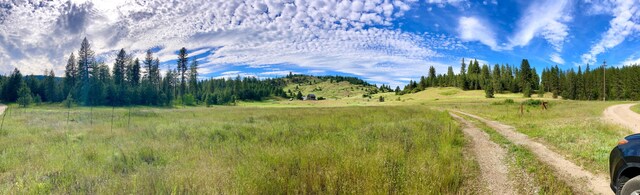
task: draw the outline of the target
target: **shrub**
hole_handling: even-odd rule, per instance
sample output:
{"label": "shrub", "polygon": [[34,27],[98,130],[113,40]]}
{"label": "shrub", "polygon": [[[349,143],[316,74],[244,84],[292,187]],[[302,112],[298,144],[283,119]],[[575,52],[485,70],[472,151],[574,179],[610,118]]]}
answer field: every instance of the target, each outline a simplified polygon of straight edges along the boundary
{"label": "shrub", "polygon": [[529,99],[527,100],[522,102],[523,105],[530,106],[538,106],[542,104],[542,101],[540,100],[533,99]]}
{"label": "shrub", "polygon": [[196,105],[196,101],[194,96],[192,94],[188,94],[183,97],[184,105],[190,106],[194,106]]}

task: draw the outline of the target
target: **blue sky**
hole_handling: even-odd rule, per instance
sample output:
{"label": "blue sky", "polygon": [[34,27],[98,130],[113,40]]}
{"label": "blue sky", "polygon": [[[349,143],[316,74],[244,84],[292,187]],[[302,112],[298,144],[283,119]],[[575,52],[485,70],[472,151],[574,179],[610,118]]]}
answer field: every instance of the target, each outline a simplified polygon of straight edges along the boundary
{"label": "blue sky", "polygon": [[163,69],[175,67],[176,50],[186,46],[192,58],[200,61],[202,78],[246,76],[265,78],[283,76],[289,72],[319,75],[342,75],[357,76],[376,84],[402,85],[427,73],[428,66],[434,66],[439,73],[444,73],[449,65],[458,71],[461,59],[478,59],[481,63],[518,65],[524,57],[539,70],[546,66],[557,65],[564,69],[590,64],[600,65],[604,59],[612,66],[640,63],[640,0],[605,1],[585,0],[519,0],[509,1],[491,0],[477,1],[455,0],[374,0],[363,1],[307,0],[211,0],[176,1],[150,0],[146,1],[124,0],[100,1],[82,0],[54,1],[34,1],[0,2],[0,73],[6,74],[16,67],[26,74],[41,74],[46,68],[62,75],[69,54],[76,52],[83,37],[89,38],[98,59],[112,66],[117,51],[122,47],[135,57],[143,57],[146,50],[150,48],[161,61]]}

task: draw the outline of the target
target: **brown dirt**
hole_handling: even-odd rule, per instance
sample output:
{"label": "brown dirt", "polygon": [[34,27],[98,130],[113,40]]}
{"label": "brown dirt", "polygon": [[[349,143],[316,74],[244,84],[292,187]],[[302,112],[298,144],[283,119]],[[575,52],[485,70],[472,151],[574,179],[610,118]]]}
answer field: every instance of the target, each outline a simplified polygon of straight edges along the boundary
{"label": "brown dirt", "polygon": [[507,153],[506,150],[490,140],[489,135],[468,121],[452,113],[450,113],[453,118],[460,122],[464,126],[463,131],[467,137],[471,140],[471,148],[479,165],[482,179],[485,189],[482,191],[491,192],[488,194],[517,194],[512,182],[509,179],[508,175],[509,171],[508,166],[504,163],[505,157]]}
{"label": "brown dirt", "polygon": [[629,108],[637,104],[633,103],[631,104],[623,104],[611,106],[606,109],[603,113],[605,121],[611,122],[620,125],[629,129],[634,133],[640,133],[640,114],[636,113]]}
{"label": "brown dirt", "polygon": [[549,149],[544,145],[529,139],[529,137],[516,131],[514,127],[502,124],[496,121],[488,120],[478,116],[458,111],[458,113],[463,114],[481,121],[497,131],[499,133],[515,144],[521,145],[527,148],[536,155],[539,160],[548,165],[555,171],[557,176],[571,186],[574,191],[579,194],[612,194],[608,181],[604,175],[596,175],[567,160],[561,155]]}

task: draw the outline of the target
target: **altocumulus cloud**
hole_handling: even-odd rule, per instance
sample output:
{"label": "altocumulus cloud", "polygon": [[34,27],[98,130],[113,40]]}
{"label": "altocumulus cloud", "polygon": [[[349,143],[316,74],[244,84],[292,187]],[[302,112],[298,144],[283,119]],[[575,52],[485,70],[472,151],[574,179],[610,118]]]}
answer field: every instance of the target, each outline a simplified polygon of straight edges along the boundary
{"label": "altocumulus cloud", "polygon": [[[416,0],[374,0],[360,1],[314,0],[255,0],[235,1],[231,0],[197,1],[124,0],[94,1],[73,0],[69,1],[17,1],[0,3],[0,72],[7,73],[16,66],[27,73],[40,73],[45,69],[54,69],[58,74],[62,73],[67,56],[78,48],[80,40],[87,36],[98,56],[110,65],[116,51],[123,48],[140,57],[148,48],[156,48],[156,54],[166,64],[175,57],[175,51],[182,47],[193,49],[192,55],[208,54],[200,58],[204,73],[213,73],[226,67],[240,66],[263,67],[272,64],[284,64],[315,71],[327,70],[360,76],[373,82],[397,84],[405,83],[394,78],[417,77],[426,73],[427,65],[434,65],[440,70],[446,70],[446,65],[435,63],[432,59],[444,56],[439,50],[450,50],[464,48],[459,41],[453,38],[431,33],[415,34],[393,29],[394,21],[401,17],[416,4]],[[224,76],[230,72],[220,72],[218,76]],[[440,1],[427,3],[448,3]]]}

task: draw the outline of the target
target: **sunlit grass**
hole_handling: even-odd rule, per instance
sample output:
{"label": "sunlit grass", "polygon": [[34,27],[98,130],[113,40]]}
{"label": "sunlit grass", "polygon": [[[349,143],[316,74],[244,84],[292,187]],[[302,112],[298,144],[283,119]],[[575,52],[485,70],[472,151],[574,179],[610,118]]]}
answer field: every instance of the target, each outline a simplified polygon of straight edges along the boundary
{"label": "sunlit grass", "polygon": [[167,193],[216,194],[348,193],[363,194],[399,193],[418,194],[455,194],[474,190],[465,187],[464,183],[474,178],[473,162],[463,156],[464,138],[457,124],[444,112],[432,111],[422,106],[308,108],[216,107],[193,107],[169,109],[143,107],[114,109],[106,107],[94,108],[73,108],[70,112],[70,120],[67,125],[67,110],[54,105],[22,109],[11,108],[4,124],[4,134],[0,135],[0,194],[47,193],[163,194]]}

